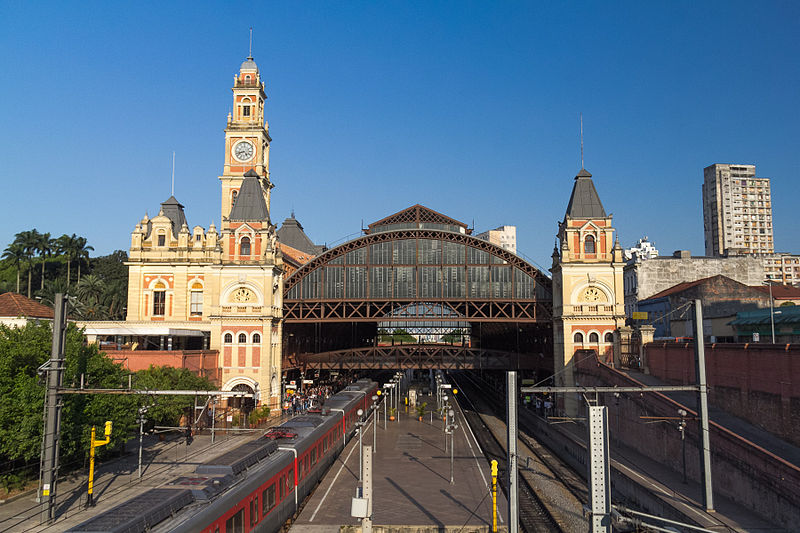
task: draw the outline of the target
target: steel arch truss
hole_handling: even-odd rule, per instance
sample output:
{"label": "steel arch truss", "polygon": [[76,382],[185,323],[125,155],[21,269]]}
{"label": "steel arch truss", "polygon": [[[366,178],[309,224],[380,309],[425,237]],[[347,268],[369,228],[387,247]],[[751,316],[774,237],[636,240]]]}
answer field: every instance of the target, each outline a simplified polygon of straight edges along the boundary
{"label": "steel arch truss", "polygon": [[302,354],[298,356],[298,363],[306,369],[349,370],[436,369],[449,370],[506,369],[536,369],[536,356],[503,351],[481,349],[464,346],[413,344],[402,345],[364,347],[312,354]]}
{"label": "steel arch truss", "polygon": [[[390,318],[394,321],[437,320],[437,317],[425,313],[425,309],[438,305],[452,309],[461,320],[480,322],[506,322],[511,321],[525,323],[549,322],[552,318],[552,281],[537,268],[518,256],[493,244],[466,234],[429,229],[403,229],[387,232],[372,233],[345,243],[322,254],[300,268],[287,279],[284,290],[284,319],[286,323],[331,322],[374,322]],[[345,298],[341,299],[306,297],[289,297],[292,292],[308,276],[330,265],[343,266],[343,259],[349,252],[368,247],[374,244],[412,239],[430,239],[461,244],[486,252],[499,261],[479,265],[492,267],[511,266],[533,279],[532,298],[513,297],[516,288],[512,288],[510,297],[499,298],[485,297],[434,298],[421,296],[409,299],[395,298]],[[418,261],[407,265],[417,267],[454,266],[458,267],[479,266],[468,262],[450,264],[441,262],[437,264],[422,263]],[[416,314],[393,316],[394,310],[404,306],[417,309]],[[366,263],[354,265],[369,268],[398,266],[391,263],[370,263],[368,258]],[[442,316],[439,320],[452,321],[455,316]],[[317,276],[321,279],[323,272],[317,272]],[[370,283],[368,274],[365,283]]]}

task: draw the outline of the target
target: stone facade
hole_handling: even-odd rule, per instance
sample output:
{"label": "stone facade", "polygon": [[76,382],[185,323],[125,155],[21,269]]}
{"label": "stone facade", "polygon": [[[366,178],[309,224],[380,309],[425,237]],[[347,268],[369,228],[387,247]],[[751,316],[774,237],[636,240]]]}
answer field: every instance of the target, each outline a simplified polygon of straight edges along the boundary
{"label": "stone facade", "polygon": [[[583,169],[577,176],[565,217],[558,227],[558,247],[553,253],[553,307],[554,363],[557,386],[574,386],[573,357],[577,350],[593,349],[602,356],[610,359],[615,330],[624,325],[623,288],[623,250],[615,239],[611,216],[605,213],[588,172]],[[565,395],[565,411],[571,414],[577,413],[577,405],[574,395]]]}
{"label": "stone facade", "polygon": [[[173,196],[162,203],[158,215],[150,218],[146,215],[136,225],[131,237],[127,318],[123,323],[92,323],[86,332],[94,338],[114,337],[138,350],[209,350],[218,352],[217,366],[222,390],[236,390],[259,393],[259,403],[279,405],[281,376],[283,259],[269,215],[271,183],[269,173],[269,145],[271,141],[264,115],[265,92],[256,63],[249,57],[242,65],[233,85],[233,112],[229,114],[225,131],[225,153],[223,173],[220,177],[222,218],[219,229],[212,223],[207,230],[200,226],[189,227],[181,204]],[[157,359],[168,365],[172,359],[165,356]]]}

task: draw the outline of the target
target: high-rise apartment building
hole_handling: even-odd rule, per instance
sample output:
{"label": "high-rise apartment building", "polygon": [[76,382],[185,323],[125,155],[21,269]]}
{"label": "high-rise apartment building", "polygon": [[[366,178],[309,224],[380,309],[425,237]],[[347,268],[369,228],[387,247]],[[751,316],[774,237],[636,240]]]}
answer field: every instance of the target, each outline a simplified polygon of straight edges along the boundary
{"label": "high-rise apartment building", "polygon": [[705,239],[705,251],[707,256],[716,256],[750,254],[765,254],[774,252],[771,203],[770,182],[768,178],[756,178],[755,165],[725,164],[714,164],[704,169],[704,182],[702,187]]}
{"label": "high-rise apartment building", "polygon": [[516,226],[506,225],[475,235],[478,238],[499,246],[515,254],[517,253],[516,240]]}

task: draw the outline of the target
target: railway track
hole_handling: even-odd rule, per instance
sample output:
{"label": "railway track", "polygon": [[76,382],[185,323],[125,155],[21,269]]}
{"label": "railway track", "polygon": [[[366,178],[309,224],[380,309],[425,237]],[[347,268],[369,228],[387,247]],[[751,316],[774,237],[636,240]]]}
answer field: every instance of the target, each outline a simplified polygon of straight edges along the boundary
{"label": "railway track", "polygon": [[[465,417],[476,436],[486,457],[490,460],[498,460],[499,479],[507,478],[507,456],[504,442],[496,436],[497,432],[490,429],[481,413],[495,413],[502,420],[504,413],[496,413],[498,402],[487,393],[490,388],[483,386],[465,374],[459,374],[454,380],[455,384],[464,394],[458,396]],[[572,530],[563,528],[525,476],[519,476],[518,493],[520,525],[526,533],[541,532],[559,532]],[[520,431],[520,436],[526,446],[535,454],[541,454],[541,446]],[[501,483],[504,492],[506,492],[506,483]],[[523,463],[519,468],[525,468]],[[552,458],[548,458],[552,463]]]}

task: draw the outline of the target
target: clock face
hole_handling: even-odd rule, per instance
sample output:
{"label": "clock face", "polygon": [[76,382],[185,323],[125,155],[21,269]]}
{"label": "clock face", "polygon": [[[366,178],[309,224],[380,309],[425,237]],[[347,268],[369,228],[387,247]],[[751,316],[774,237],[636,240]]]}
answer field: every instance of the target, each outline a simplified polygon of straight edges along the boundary
{"label": "clock face", "polygon": [[597,302],[604,299],[602,291],[595,287],[589,287],[584,291],[583,295],[583,299],[588,302]]}
{"label": "clock face", "polygon": [[255,299],[253,292],[246,288],[239,288],[234,291],[231,296],[232,301],[239,303],[245,303],[254,301]]}
{"label": "clock face", "polygon": [[234,145],[233,150],[233,155],[235,159],[241,162],[249,161],[253,158],[255,150],[254,149],[254,145],[248,141],[240,141]]}

